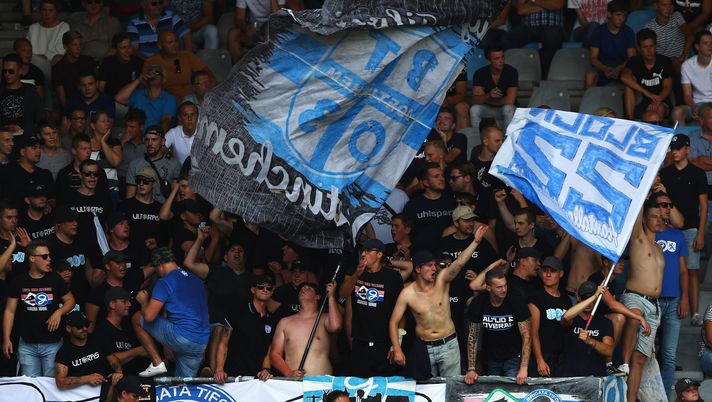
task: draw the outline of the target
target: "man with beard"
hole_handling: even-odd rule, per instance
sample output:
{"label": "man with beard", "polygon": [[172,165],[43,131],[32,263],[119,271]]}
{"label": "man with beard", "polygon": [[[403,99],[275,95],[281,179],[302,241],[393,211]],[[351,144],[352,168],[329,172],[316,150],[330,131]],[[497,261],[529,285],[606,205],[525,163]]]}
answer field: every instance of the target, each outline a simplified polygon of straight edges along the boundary
{"label": "man with beard", "polygon": [[[53,187],[54,182],[50,172],[37,166],[41,156],[41,140],[33,135],[24,134],[17,139],[19,154],[18,162],[0,166],[0,190],[1,198],[9,198],[17,205],[22,205],[24,201],[24,197],[33,186],[42,185],[49,189]],[[54,194],[50,191],[50,205],[54,205]]]}
{"label": "man with beard", "polygon": [[426,163],[420,175],[420,181],[425,190],[422,195],[412,198],[406,205],[403,213],[414,220],[413,233],[411,237],[414,250],[424,250],[434,248],[439,240],[444,229],[450,225],[452,211],[455,207],[453,199],[443,194],[445,187],[445,180],[443,169],[435,163]]}
{"label": "man with beard", "polygon": [[479,149],[479,153],[471,156],[470,160],[474,167],[476,174],[476,180],[478,184],[476,187],[477,192],[480,196],[480,201],[492,199],[493,192],[498,189],[507,187],[503,182],[488,173],[494,158],[501,147],[504,140],[504,132],[494,125],[483,130],[480,135],[481,136],[482,146],[474,149]]}
{"label": "man with beard", "polygon": [[455,325],[451,317],[450,304],[450,286],[482,241],[487,225],[482,225],[477,230],[471,243],[464,249],[450,266],[439,273],[434,255],[428,251],[420,251],[413,256],[413,264],[416,275],[415,282],[405,287],[398,297],[389,321],[389,334],[393,349],[393,360],[396,364],[405,365],[406,361],[398,337],[398,326],[407,309],[411,311],[416,322],[416,336],[408,360],[411,369],[409,374],[418,380],[435,376],[454,376],[460,374],[460,353]]}
{"label": "man with beard", "polygon": [[5,165],[11,162],[11,158],[13,149],[15,145],[14,142],[14,130],[9,126],[0,126],[0,165]]}
{"label": "man with beard", "polygon": [[[78,240],[87,247],[85,250],[92,261],[100,261],[102,254],[98,244],[96,227],[94,221],[94,217],[97,216],[102,225],[106,223],[106,218],[111,214],[113,207],[110,197],[108,193],[97,193],[97,186],[100,168],[97,162],[91,159],[87,159],[80,164],[80,187],[70,195],[66,202],[77,214],[79,226],[78,233]],[[98,282],[91,282],[91,286],[96,286]]]}
{"label": "man with beard", "polygon": [[[447,151],[445,158],[445,163],[459,163],[467,160],[467,138],[464,134],[455,132],[456,125],[454,113],[451,109],[441,109],[436,119],[436,124],[433,130],[440,140],[445,144]],[[431,132],[431,137],[433,136]]]}
{"label": "man with beard", "polygon": [[[136,193],[136,176],[138,172],[147,167],[153,167],[157,174],[159,182],[164,182],[171,183],[179,177],[180,173],[180,165],[176,159],[166,154],[164,132],[159,126],[149,126],[144,135],[144,142],[146,146],[146,154],[144,158],[134,160],[129,166],[126,178],[126,194],[127,198],[133,197]],[[154,199],[161,203],[165,202],[165,198],[161,191],[161,185],[156,185],[154,189]]]}
{"label": "man with beard", "polygon": [[56,126],[50,120],[41,120],[38,124],[38,129],[39,135],[43,142],[40,160],[36,166],[49,170],[52,174],[54,180],[60,170],[72,161],[72,156],[68,151],[61,147],[59,136]]}
{"label": "man with beard", "polygon": [[181,104],[178,109],[178,119],[179,125],[169,130],[166,134],[165,144],[166,148],[171,149],[174,156],[182,166],[185,160],[189,156],[197,128],[198,112],[197,106],[194,103],[186,101]]}
{"label": "man with beard", "polygon": [[24,229],[32,240],[36,240],[45,239],[51,236],[55,231],[54,222],[51,214],[46,213],[47,209],[47,190],[43,185],[38,185],[31,188],[24,198],[26,210],[19,214],[18,222],[18,226]]}

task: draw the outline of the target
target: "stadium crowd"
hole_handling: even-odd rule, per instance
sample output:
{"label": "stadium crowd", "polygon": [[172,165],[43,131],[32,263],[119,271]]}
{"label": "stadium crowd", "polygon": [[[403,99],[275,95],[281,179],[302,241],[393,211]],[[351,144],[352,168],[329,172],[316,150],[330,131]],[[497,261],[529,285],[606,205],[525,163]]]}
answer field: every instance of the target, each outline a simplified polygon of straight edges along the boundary
{"label": "stadium crowd", "polygon": [[[712,374],[712,306],[699,313],[700,254],[710,243],[708,202],[712,183],[712,35],[709,30],[712,1],[654,0],[655,17],[636,33],[624,23],[629,12],[647,5],[621,0],[517,0],[492,21],[482,43],[488,64],[474,72],[471,83],[465,68],[448,92],[431,133],[382,208],[364,228],[354,249],[310,250],[213,206],[190,188],[190,152],[201,108],[217,77],[194,51],[220,47],[216,16],[221,12],[234,13],[234,25],[223,39],[234,63],[263,38],[266,20],[278,7],[319,7],[310,1],[237,0],[234,9],[226,1],[155,0],[62,2],[41,0],[41,21],[32,23],[30,0],[21,1],[28,32],[2,60],[0,103],[0,292],[3,313],[0,375],[52,376],[60,389],[114,382],[117,396],[138,392],[134,376],[211,376],[220,384],[230,376],[246,375],[261,378],[331,374],[364,377],[403,374],[417,379],[461,375],[471,384],[481,375],[505,375],[523,384],[531,376],[627,375],[629,400],[635,400],[645,360],[657,352],[665,390],[675,389],[679,400],[697,400],[697,383],[685,378],[673,386],[680,322],[689,315],[693,326],[703,326],[699,360],[705,373]],[[537,40],[544,77],[570,30],[570,37],[589,49],[592,69],[582,78],[587,86],[620,85],[625,93],[624,117],[656,124],[693,127],[689,134],[677,134],[633,232],[626,256],[615,265],[570,235],[522,195],[488,173],[518,104],[519,74],[505,59],[505,51]],[[58,19],[60,7],[80,7],[68,22]],[[52,67],[48,75],[31,62],[34,56]],[[305,361],[301,359],[315,324],[313,342]],[[597,296],[604,301],[587,326]],[[599,116],[617,117],[611,108],[600,108]],[[323,300],[327,309],[314,324]],[[474,128],[474,137],[459,130]]]}

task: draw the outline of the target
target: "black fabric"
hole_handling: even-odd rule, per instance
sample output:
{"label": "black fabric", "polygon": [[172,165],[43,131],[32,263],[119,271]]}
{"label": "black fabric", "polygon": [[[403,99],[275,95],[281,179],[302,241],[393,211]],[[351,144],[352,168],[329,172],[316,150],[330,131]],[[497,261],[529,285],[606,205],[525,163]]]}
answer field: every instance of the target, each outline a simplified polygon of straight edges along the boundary
{"label": "black fabric", "polygon": [[[556,374],[562,376],[605,376],[605,371],[606,359],[591,346],[587,345],[578,338],[578,333],[586,327],[586,321],[577,315],[566,330],[565,341],[565,351],[562,365]],[[605,336],[613,337],[613,332],[612,324],[609,319],[602,315],[595,314],[588,329],[589,337],[601,342]]]}
{"label": "black fabric", "polygon": [[246,375],[255,376],[263,366],[263,362],[273,337],[277,322],[274,317],[265,309],[266,313],[263,317],[256,309],[251,300],[227,308],[226,317],[233,329],[228,345],[228,353],[224,371],[230,375]]}
{"label": "black fabric", "polygon": [[8,297],[19,299],[15,315],[18,332],[25,342],[32,343],[53,343],[59,341],[64,333],[60,330],[49,332],[46,322],[57,309],[62,302],[62,297],[67,294],[68,290],[66,285],[59,275],[53,272],[49,272],[40,279],[31,278],[28,272],[22,272],[15,276],[8,287]]}
{"label": "black fabric", "polygon": [[351,305],[353,314],[352,321],[352,339],[370,342],[390,342],[388,331],[388,322],[396,301],[403,287],[402,279],[399,273],[391,269],[383,268],[374,273],[365,271],[356,282],[352,295]]}
{"label": "black fabric", "polygon": [[456,205],[453,199],[444,194],[436,200],[431,200],[422,195],[413,198],[405,205],[403,213],[414,220],[414,225],[411,235],[414,250],[422,250],[426,249],[434,251],[441,237],[443,230],[452,224],[451,214]]}
{"label": "black fabric", "polygon": [[565,329],[560,325],[560,321],[563,315],[571,306],[571,300],[565,293],[561,293],[558,297],[553,296],[547,292],[543,287],[533,292],[530,298],[530,304],[534,305],[539,311],[539,338],[543,355],[558,355],[562,353],[564,348],[564,337]]}
{"label": "black fabric", "polygon": [[521,352],[522,341],[517,323],[522,322],[530,318],[530,313],[526,304],[519,302],[513,297],[507,296],[501,305],[496,307],[491,304],[488,293],[483,293],[475,298],[468,308],[468,319],[475,324],[482,324],[482,352],[485,359],[500,362],[519,356]]}
{"label": "black fabric", "polygon": [[84,346],[77,346],[68,341],[63,344],[56,354],[55,361],[68,367],[67,375],[71,377],[77,377],[96,373],[104,376],[108,375],[111,371],[104,355],[98,343],[91,337],[90,337]]}
{"label": "black fabric", "polygon": [[660,177],[661,181],[665,187],[670,198],[675,206],[682,214],[684,218],[684,225],[682,229],[698,228],[700,216],[700,209],[699,195],[703,194],[707,194],[707,180],[705,171],[689,162],[686,167],[680,170],[677,169],[674,164],[664,167],[660,172]]}

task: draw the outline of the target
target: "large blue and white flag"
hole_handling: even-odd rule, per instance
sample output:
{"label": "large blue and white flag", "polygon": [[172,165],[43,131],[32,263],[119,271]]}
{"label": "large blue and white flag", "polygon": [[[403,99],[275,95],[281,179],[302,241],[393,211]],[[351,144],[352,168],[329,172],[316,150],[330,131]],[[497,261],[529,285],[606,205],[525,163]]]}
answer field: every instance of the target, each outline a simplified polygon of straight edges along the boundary
{"label": "large blue and white flag", "polygon": [[461,69],[461,62],[487,28],[486,19],[497,14],[507,0],[454,0],[446,2],[425,2],[414,0],[327,0],[322,10],[277,13],[270,21],[269,41],[255,49],[243,58],[226,81],[213,91],[201,113],[196,139],[193,145],[191,186],[217,207],[241,215],[247,222],[256,223],[308,247],[339,247],[375,214],[403,173],[430,130],[446,93]]}
{"label": "large blue and white flag", "polygon": [[380,402],[390,401],[395,402],[414,402],[416,394],[416,380],[400,377],[374,377],[368,378],[348,377],[326,376],[304,377],[303,382],[303,400],[306,402],[326,400],[328,393],[334,390],[345,391],[352,399],[357,401]]}
{"label": "large blue and white flag", "polygon": [[507,131],[507,138],[495,158],[489,172],[520,192],[554,218],[567,232],[608,258],[617,261],[622,254],[630,237],[634,223],[666,153],[672,137],[673,130],[649,124],[560,111],[539,109],[518,109]]}

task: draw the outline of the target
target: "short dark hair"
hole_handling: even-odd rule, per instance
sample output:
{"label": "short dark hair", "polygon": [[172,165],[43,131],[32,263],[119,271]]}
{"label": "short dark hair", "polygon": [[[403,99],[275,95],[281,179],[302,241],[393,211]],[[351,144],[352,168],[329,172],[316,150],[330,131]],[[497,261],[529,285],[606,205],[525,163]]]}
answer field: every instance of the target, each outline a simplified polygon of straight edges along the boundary
{"label": "short dark hair", "polygon": [[92,123],[96,123],[99,119],[100,116],[104,115],[109,116],[108,113],[102,110],[95,110],[90,113],[90,122]]}
{"label": "short dark hair", "polygon": [[140,125],[144,125],[147,119],[146,114],[142,109],[134,108],[129,108],[124,118],[125,122],[131,121],[139,123]]}
{"label": "short dark hair", "polygon": [[67,110],[66,116],[64,117],[71,118],[73,113],[77,111],[80,111],[84,113],[86,118],[87,114],[87,112],[81,106],[77,106]]}
{"label": "short dark hair", "polygon": [[18,207],[12,201],[5,199],[1,200],[0,201],[0,215],[2,215],[3,214],[5,210],[12,209],[18,210]]}
{"label": "short dark hair", "polygon": [[489,45],[491,46],[487,46],[485,50],[485,58],[490,61],[491,53],[495,52],[499,52],[503,51],[503,48],[501,46],[497,45]]}
{"label": "short dark hair", "polygon": [[30,256],[34,255],[38,247],[45,247],[49,249],[49,246],[47,242],[43,240],[34,240],[30,242],[26,248],[26,252],[28,256]]}
{"label": "short dark hair", "polygon": [[178,114],[181,114],[183,109],[183,108],[187,107],[191,107],[191,106],[197,109],[198,109],[197,105],[194,102],[190,101],[184,101],[177,107]]}
{"label": "short dark hair", "polygon": [[84,70],[78,75],[78,79],[81,80],[81,78],[92,76],[96,81],[97,80],[97,76],[95,72],[91,70]]}
{"label": "short dark hair", "polygon": [[478,127],[478,131],[481,133],[486,129],[490,127],[498,127],[496,120],[493,118],[484,118],[482,119],[481,119],[479,124]]}
{"label": "short dark hair", "polygon": [[657,34],[652,30],[648,28],[643,28],[637,33],[636,38],[638,46],[640,46],[643,41],[651,39],[652,40],[656,43],[657,43]]}
{"label": "short dark hair", "polygon": [[51,120],[47,119],[40,119],[37,124],[36,128],[38,136],[40,135],[41,131],[45,128],[49,127],[53,129],[56,129],[57,127]]}
{"label": "short dark hair", "polygon": [[700,31],[695,34],[693,43],[696,45],[699,45],[702,38],[702,37],[707,36],[712,36],[712,32],[711,32],[708,30],[703,30],[701,31]]}
{"label": "short dark hair", "polygon": [[198,71],[194,71],[191,75],[191,84],[195,84],[198,77],[202,76],[206,76],[210,77],[210,74],[205,70],[196,70]]}
{"label": "short dark hair", "polygon": [[530,223],[535,223],[536,221],[536,216],[534,212],[531,208],[525,207],[527,208],[521,208],[515,211],[513,215],[513,216],[520,215],[526,215],[527,222]]}
{"label": "short dark hair", "polygon": [[61,2],[58,0],[41,0],[41,4],[42,3],[53,5],[54,5],[58,12],[60,10],[61,6]]}
{"label": "short dark hair", "polygon": [[124,40],[128,39],[130,40],[131,38],[127,32],[121,32],[114,35],[111,40],[111,47],[116,48],[120,42],[124,41]]}
{"label": "short dark hair", "polygon": [[418,175],[418,180],[423,181],[427,180],[428,176],[428,171],[429,169],[440,168],[440,164],[433,162],[425,162],[421,170]]}
{"label": "short dark hair", "polygon": [[624,12],[628,12],[628,6],[625,1],[621,0],[612,0],[608,3],[607,8],[607,12],[609,13]]}
{"label": "short dark hair", "polygon": [[13,45],[13,49],[16,53],[18,49],[20,45],[20,44],[25,43],[30,44],[31,47],[31,43],[28,39],[24,38],[18,38],[14,40]]}
{"label": "short dark hair", "polygon": [[659,205],[656,203],[649,200],[646,200],[643,205],[643,215],[646,216],[649,214],[650,209],[657,208],[659,208]]}
{"label": "short dark hair", "polygon": [[2,58],[2,62],[4,63],[7,62],[14,62],[18,64],[18,65],[22,64],[22,62],[19,56],[15,53],[11,53]]}
{"label": "short dark hair", "polygon": [[91,139],[88,135],[84,134],[76,134],[72,139],[72,148],[76,149],[79,145],[82,142],[86,142],[91,143]]}
{"label": "short dark hair", "polygon": [[485,282],[487,285],[491,285],[494,279],[502,279],[502,278],[506,279],[506,276],[505,271],[500,268],[494,268],[487,272],[485,276]]}
{"label": "short dark hair", "polygon": [[63,45],[67,45],[71,43],[73,41],[77,39],[81,39],[83,38],[82,34],[75,30],[71,30],[66,32],[65,32],[62,37],[62,43]]}
{"label": "short dark hair", "polygon": [[80,163],[79,168],[80,172],[83,172],[85,167],[88,166],[97,166],[98,168],[98,163],[97,161],[90,158],[88,158]]}
{"label": "short dark hair", "polygon": [[399,219],[404,226],[412,229],[414,226],[414,220],[411,216],[401,213],[399,213],[392,216],[391,221],[396,220],[394,219]]}
{"label": "short dark hair", "polygon": [[657,199],[660,197],[666,197],[670,198],[668,193],[661,191],[657,191],[652,194],[650,198],[650,201],[656,204],[657,204]]}
{"label": "short dark hair", "polygon": [[349,395],[347,392],[340,390],[333,390],[328,393],[324,399],[324,402],[336,402],[338,398],[343,397],[349,397]]}
{"label": "short dark hair", "polygon": [[462,162],[457,164],[456,164],[450,169],[457,169],[460,173],[462,175],[471,177],[473,181],[477,179],[476,175],[476,171],[472,163],[468,162]]}

